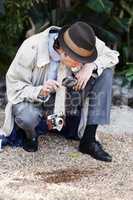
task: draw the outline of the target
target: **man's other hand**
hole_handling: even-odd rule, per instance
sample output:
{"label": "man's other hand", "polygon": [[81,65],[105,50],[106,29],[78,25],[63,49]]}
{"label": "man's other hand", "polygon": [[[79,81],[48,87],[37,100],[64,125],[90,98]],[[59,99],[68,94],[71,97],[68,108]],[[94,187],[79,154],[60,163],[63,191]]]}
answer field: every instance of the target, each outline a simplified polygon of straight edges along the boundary
{"label": "man's other hand", "polygon": [[51,93],[54,93],[60,86],[58,82],[54,80],[50,80],[46,81],[40,93],[41,96],[47,96]]}
{"label": "man's other hand", "polygon": [[84,65],[83,66],[79,72],[75,75],[78,81],[77,85],[76,83],[75,89],[76,91],[83,90],[85,87],[92,74],[93,71],[96,67],[94,63],[88,63]]}

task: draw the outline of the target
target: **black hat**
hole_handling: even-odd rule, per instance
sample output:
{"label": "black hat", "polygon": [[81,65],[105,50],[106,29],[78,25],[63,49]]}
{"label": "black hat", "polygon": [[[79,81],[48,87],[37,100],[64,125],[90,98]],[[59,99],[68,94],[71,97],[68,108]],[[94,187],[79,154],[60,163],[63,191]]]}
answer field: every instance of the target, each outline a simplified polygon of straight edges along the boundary
{"label": "black hat", "polygon": [[96,39],[95,34],[91,26],[90,27],[87,23],[80,21],[79,21],[69,26],[64,26],[59,32],[58,40],[61,47],[69,56],[78,61],[82,63],[93,62],[97,57],[97,50],[95,46],[96,42]]}

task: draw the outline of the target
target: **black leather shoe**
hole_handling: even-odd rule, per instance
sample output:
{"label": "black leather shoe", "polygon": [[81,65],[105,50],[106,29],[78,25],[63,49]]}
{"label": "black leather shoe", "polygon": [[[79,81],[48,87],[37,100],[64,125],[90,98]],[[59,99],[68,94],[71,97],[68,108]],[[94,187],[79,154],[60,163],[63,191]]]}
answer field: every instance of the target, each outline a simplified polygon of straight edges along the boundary
{"label": "black leather shoe", "polygon": [[36,137],[31,139],[26,139],[23,146],[23,149],[28,152],[36,152],[38,149],[38,140]]}
{"label": "black leather shoe", "polygon": [[88,144],[89,145],[83,144],[80,143],[79,148],[79,150],[81,153],[88,154],[94,158],[101,161],[110,162],[112,161],[112,157],[106,152],[102,149],[102,145],[98,142],[97,141],[93,142]]}

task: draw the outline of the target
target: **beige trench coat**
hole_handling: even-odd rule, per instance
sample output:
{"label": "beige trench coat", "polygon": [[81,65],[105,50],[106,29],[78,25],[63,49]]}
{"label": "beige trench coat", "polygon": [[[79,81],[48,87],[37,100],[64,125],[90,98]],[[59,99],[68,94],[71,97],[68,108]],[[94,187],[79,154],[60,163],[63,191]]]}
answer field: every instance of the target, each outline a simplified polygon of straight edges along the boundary
{"label": "beige trench coat", "polygon": [[[56,26],[52,26],[44,31],[29,38],[25,40],[19,49],[12,63],[7,72],[6,77],[7,94],[8,102],[6,106],[5,113],[5,121],[2,129],[3,129],[6,137],[10,135],[14,125],[14,118],[12,115],[12,105],[21,102],[25,100],[32,102],[39,101],[37,97],[43,85],[44,79],[47,80],[47,74],[49,67],[50,60],[48,48],[48,40],[49,30]],[[118,62],[118,58],[119,54],[118,52],[107,47],[104,42],[96,37],[96,46],[98,53],[98,57],[95,62],[98,68],[98,75],[100,75],[105,68],[109,68],[115,66]],[[85,125],[85,120],[80,120],[82,121],[79,125],[84,124],[82,131],[83,132]],[[85,112],[88,100],[86,101],[82,112]],[[79,131],[81,131],[81,126],[80,125]],[[60,27],[55,27],[58,28]]]}

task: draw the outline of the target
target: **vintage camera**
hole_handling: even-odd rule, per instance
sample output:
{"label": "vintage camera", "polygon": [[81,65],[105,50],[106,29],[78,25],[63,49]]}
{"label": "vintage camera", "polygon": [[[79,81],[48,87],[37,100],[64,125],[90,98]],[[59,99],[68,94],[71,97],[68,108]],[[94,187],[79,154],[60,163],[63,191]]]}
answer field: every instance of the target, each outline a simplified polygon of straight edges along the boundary
{"label": "vintage camera", "polygon": [[53,129],[57,129],[59,131],[63,128],[64,124],[64,120],[63,116],[62,116],[59,114],[54,114],[47,116],[47,122],[48,128],[49,130]]}
{"label": "vintage camera", "polygon": [[[59,131],[61,131],[61,130],[63,127],[65,123],[64,124],[65,118],[64,120],[64,115],[60,113],[61,114],[54,114],[47,116],[47,121],[48,129],[50,130],[55,129]],[[62,85],[68,88],[72,88],[73,86],[77,84],[77,79],[72,76],[67,76],[69,77],[65,77],[62,81]]]}

